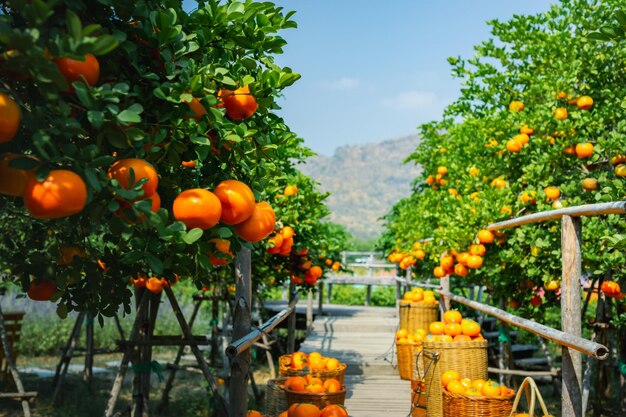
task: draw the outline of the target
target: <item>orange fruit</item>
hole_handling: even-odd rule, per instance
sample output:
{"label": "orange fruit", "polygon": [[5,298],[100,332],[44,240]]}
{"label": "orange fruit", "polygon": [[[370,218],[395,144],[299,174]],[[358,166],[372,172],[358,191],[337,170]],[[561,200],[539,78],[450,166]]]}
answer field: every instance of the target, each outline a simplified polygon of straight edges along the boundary
{"label": "orange fruit", "polygon": [[59,257],[57,260],[58,265],[65,266],[70,265],[73,261],[74,257],[85,257],[85,252],[81,248],[74,246],[60,246],[59,249]]}
{"label": "orange fruit", "polygon": [[560,194],[561,194],[559,189],[557,187],[553,186],[549,186],[544,189],[544,193],[545,193],[547,198],[551,200],[555,200],[559,198]]}
{"label": "orange fruit", "polygon": [[470,255],[468,252],[462,252],[457,255],[457,261],[458,263],[464,265],[462,266],[467,266],[467,260]]}
{"label": "orange fruit", "polygon": [[288,410],[286,410],[284,411],[277,416],[279,417],[288,417]]}
{"label": "orange fruit", "polygon": [[449,310],[444,313],[443,317],[444,321],[446,324],[453,323],[458,323],[460,324],[462,320],[462,316],[460,312],[457,310]]}
{"label": "orange fruit", "polygon": [[172,210],[175,219],[184,223],[188,229],[199,228],[205,230],[210,229],[218,223],[222,212],[221,201],[211,192],[204,189],[197,188],[183,191],[174,199]]}
{"label": "orange fruit", "polygon": [[[18,197],[23,195],[26,184],[28,180],[34,177],[34,170],[26,170],[14,168],[10,166],[11,161],[19,157],[25,157],[37,160],[33,157],[28,155],[23,155],[12,153],[7,153],[0,156],[0,194]],[[0,108],[0,115],[2,110]],[[0,125],[0,131],[2,128]]]}
{"label": "orange fruit", "polygon": [[148,179],[142,184],[143,196],[138,199],[148,198],[156,192],[158,185],[158,174],[152,165],[143,159],[133,158],[119,160],[112,164],[107,173],[109,178],[117,180],[120,186],[127,190],[134,188],[137,182],[143,179]]}
{"label": "orange fruit", "polygon": [[163,289],[163,283],[161,279],[155,277],[151,277],[146,281],[145,285],[146,289],[156,294],[161,293]]}
{"label": "orange fruit", "polygon": [[188,119],[192,118],[199,122],[204,115],[207,114],[207,110],[201,103],[199,98],[193,97],[190,102],[186,102],[190,110],[192,111],[193,115],[185,115],[183,118]]}
{"label": "orange fruit", "polygon": [[440,335],[444,334],[444,332],[445,326],[443,322],[439,321],[435,321],[430,323],[429,328],[430,334],[435,335]]}
{"label": "orange fruit", "polygon": [[[289,226],[285,226],[281,229],[280,234],[282,235],[283,239],[288,239],[294,236],[295,233],[293,228]],[[332,260],[326,260],[327,265],[328,265],[332,264]]]}
{"label": "orange fruit", "polygon": [[460,323],[447,323],[444,329],[444,333],[449,336],[454,337],[462,334],[462,327]]}
{"label": "orange fruit", "polygon": [[298,192],[298,188],[294,185],[287,185],[284,190],[283,194],[286,196],[293,196],[297,194]]}
{"label": "orange fruit", "polygon": [[593,106],[594,102],[592,98],[588,96],[582,96],[580,97],[579,97],[576,104],[580,110],[588,110]]}
{"label": "orange fruit", "polygon": [[581,186],[584,190],[589,191],[597,190],[599,186],[598,180],[594,178],[589,177],[584,179],[581,182]]}
{"label": "orange fruit", "polygon": [[306,392],[315,393],[323,393],[325,392],[323,386],[320,384],[316,383],[312,383],[308,385],[307,386],[305,390]]}
{"label": "orange fruit", "polygon": [[145,287],[146,286],[147,278],[143,276],[140,275],[138,278],[130,278],[130,281],[133,286],[137,288]]}
{"label": "orange fruit", "polygon": [[460,381],[460,382],[466,389],[471,388],[471,379],[467,378],[462,378]]}
{"label": "orange fruit", "polygon": [[476,269],[482,267],[483,262],[483,258],[481,256],[475,255],[470,255],[467,259],[467,267],[470,268]]}
{"label": "orange fruit", "polygon": [[525,107],[523,103],[524,102],[513,100],[515,101],[511,101],[509,105],[509,109],[510,111],[521,112],[524,108]]}
{"label": "orange fruit", "polygon": [[335,370],[339,368],[340,364],[338,360],[334,358],[329,358],[326,363],[326,368],[329,370]]}
{"label": "orange fruit", "polygon": [[484,229],[483,229],[479,231],[477,235],[478,239],[481,243],[492,243],[494,240],[494,236],[492,232],[488,230]]}
{"label": "orange fruit", "polygon": [[468,320],[464,319],[461,323],[462,329],[462,334],[467,335],[465,336],[475,337],[479,335],[481,330],[480,325],[476,322],[472,320]]}
{"label": "orange fruit", "polygon": [[510,299],[508,303],[509,307],[513,309],[518,309],[521,305],[519,301],[515,299]]}
{"label": "orange fruit", "polygon": [[292,355],[291,359],[291,363],[290,365],[292,369],[297,369],[297,370],[301,369],[306,365],[307,361],[307,357],[306,353],[302,352],[294,352]]}
{"label": "orange fruit", "polygon": [[433,275],[438,278],[441,278],[447,275],[446,271],[440,266],[436,266],[433,271]]}
{"label": "orange fruit", "polygon": [[345,408],[341,405],[335,404],[331,404],[324,407],[321,411],[320,417],[348,417],[348,413]]}
{"label": "orange fruit", "polygon": [[443,386],[447,387],[451,381],[460,381],[460,376],[458,372],[454,370],[447,370],[441,374],[441,381],[443,385]]}
{"label": "orange fruit", "polygon": [[576,144],[575,150],[577,157],[581,159],[584,158],[588,157],[592,155],[594,150],[594,145],[591,143],[588,142],[584,143],[580,143]]}
{"label": "orange fruit", "polygon": [[557,280],[554,279],[544,284],[544,288],[549,291],[555,291],[560,288],[560,282]]}
{"label": "orange fruit", "polygon": [[58,69],[65,79],[68,85],[66,92],[72,93],[74,90],[72,83],[76,81],[81,81],[86,82],[89,86],[93,86],[98,82],[100,70],[97,58],[91,54],[86,54],[83,61],[75,60],[68,58],[58,58],[54,60]]}
{"label": "orange fruit", "polygon": [[466,389],[465,395],[470,396],[482,396],[482,395],[479,389],[473,387]]}
{"label": "orange fruit", "polygon": [[289,389],[293,391],[303,392],[307,383],[306,379],[304,377],[300,376],[294,376],[289,378],[285,381],[285,382],[284,386]]}
{"label": "orange fruit", "polygon": [[501,394],[501,390],[500,385],[495,383],[492,381],[488,381],[482,386],[481,391],[482,395],[489,397],[493,397],[500,396]]}
{"label": "orange fruit", "polygon": [[471,256],[472,255],[483,256],[486,252],[486,248],[484,245],[480,244],[472,244],[474,245],[470,245],[469,251]]}
{"label": "orange fruit", "polygon": [[453,341],[456,342],[469,342],[473,339],[469,336],[461,334],[460,334],[455,336],[454,335]]}
{"label": "orange fruit", "polygon": [[342,387],[340,382],[336,379],[332,378],[330,378],[323,383],[323,388],[329,393],[333,393],[341,391]]}
{"label": "orange fruit", "polygon": [[65,217],[78,213],[84,209],[87,198],[87,189],[85,184],[81,177],[72,171],[66,170],[51,170],[44,182],[38,182],[34,176],[27,181],[23,195],[24,205],[33,217],[44,219],[49,219]]}
{"label": "orange fruit", "polygon": [[402,328],[403,329],[399,329],[396,333],[396,339],[406,338],[408,336],[408,332],[406,329]]}
{"label": "orange fruit", "polygon": [[253,192],[245,183],[235,180],[225,180],[218,184],[213,192],[221,202],[222,210],[220,221],[226,224],[231,225],[239,224],[248,219],[254,211],[255,207],[255,198]]}
{"label": "orange fruit", "polygon": [[321,411],[316,405],[307,403],[295,403],[288,409],[288,417],[320,417]]}
{"label": "orange fruit", "polygon": [[263,416],[259,411],[255,410],[248,410],[246,416],[247,417],[263,417]]}
{"label": "orange fruit", "polygon": [[57,289],[55,282],[47,279],[43,279],[38,284],[35,280],[31,281],[30,285],[27,291],[28,297],[36,301],[48,301],[52,296]]}
{"label": "orange fruit", "polygon": [[553,111],[554,115],[557,120],[563,120],[567,118],[568,117],[568,113],[566,109],[564,108],[558,108]]}
{"label": "orange fruit", "polygon": [[471,384],[473,388],[479,391],[479,392],[481,391],[483,386],[486,382],[484,379],[479,379],[481,378],[474,380],[473,380]]}
{"label": "orange fruit", "polygon": [[468,268],[464,265],[460,263],[457,263],[454,267],[454,273],[458,276],[463,277],[467,276],[469,272]]}
{"label": "orange fruit", "polygon": [[619,164],[614,167],[614,172],[616,176],[621,177],[626,177],[626,164]]}
{"label": "orange fruit", "polygon": [[321,353],[315,351],[308,354],[308,356],[309,360],[316,359],[322,359],[322,357]]}
{"label": "orange fruit", "polygon": [[217,97],[222,100],[223,106],[226,110],[226,116],[234,120],[242,120],[251,117],[257,109],[258,105],[255,98],[250,93],[249,86],[247,85],[233,91],[225,89],[220,90]]}
{"label": "orange fruit", "polygon": [[255,209],[250,217],[242,223],[235,225],[235,231],[238,236],[247,241],[252,242],[257,242],[265,238],[274,230],[276,219],[274,211],[268,203],[264,202],[260,202],[255,205]]}
{"label": "orange fruit", "polygon": [[451,270],[454,268],[454,264],[455,258],[451,255],[444,255],[440,260],[440,265],[445,271]]}
{"label": "orange fruit", "polygon": [[189,168],[193,168],[196,166],[196,162],[194,160],[190,160],[188,161],[182,161],[181,164],[184,167]]}
{"label": "orange fruit", "polygon": [[512,139],[507,141],[506,145],[506,149],[510,152],[516,153],[520,152],[523,146],[523,144],[515,139]]}
{"label": "orange fruit", "polygon": [[534,129],[531,128],[526,125],[523,125],[520,129],[520,133],[523,134],[530,136],[534,134]]}
{"label": "orange fruit", "polygon": [[0,143],[4,143],[9,141],[16,135],[20,125],[21,117],[21,111],[19,105],[8,95],[4,93],[0,93]]}
{"label": "orange fruit", "polygon": [[234,257],[232,252],[230,250],[230,241],[226,239],[217,238],[209,239],[209,242],[215,245],[215,249],[220,252],[226,256],[217,257],[210,253],[210,261],[212,265],[217,266],[221,266],[226,265],[231,262]]}
{"label": "orange fruit", "polygon": [[603,282],[601,286],[601,290],[604,294],[606,296],[610,298],[612,298],[616,297],[621,294],[621,290],[620,285],[616,282],[607,280]]}
{"label": "orange fruit", "polygon": [[520,134],[514,136],[513,139],[514,140],[518,141],[522,146],[526,145],[529,141],[530,140],[529,135],[528,135],[524,133],[520,133]]}
{"label": "orange fruit", "polygon": [[312,266],[309,270],[310,273],[317,278],[321,277],[323,273],[323,270],[318,266]]}
{"label": "orange fruit", "polygon": [[446,388],[450,393],[462,395],[465,394],[467,389],[459,380],[456,379],[451,381],[446,385]]}

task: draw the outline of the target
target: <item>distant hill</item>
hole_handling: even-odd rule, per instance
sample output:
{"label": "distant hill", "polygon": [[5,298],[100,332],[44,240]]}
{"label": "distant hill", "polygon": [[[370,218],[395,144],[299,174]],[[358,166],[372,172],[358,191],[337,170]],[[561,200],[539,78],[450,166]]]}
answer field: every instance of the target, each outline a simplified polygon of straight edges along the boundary
{"label": "distant hill", "polygon": [[410,182],[421,172],[421,168],[411,164],[403,165],[402,161],[415,149],[420,140],[416,135],[374,143],[337,148],[333,156],[329,157],[320,155],[308,159],[305,165],[300,166],[302,172],[320,182],[322,190],[333,193],[328,199],[328,206],[332,211],[331,220],[346,227],[355,237],[366,240],[377,237],[382,230],[381,223],[378,219],[389,211],[394,203],[410,194]]}

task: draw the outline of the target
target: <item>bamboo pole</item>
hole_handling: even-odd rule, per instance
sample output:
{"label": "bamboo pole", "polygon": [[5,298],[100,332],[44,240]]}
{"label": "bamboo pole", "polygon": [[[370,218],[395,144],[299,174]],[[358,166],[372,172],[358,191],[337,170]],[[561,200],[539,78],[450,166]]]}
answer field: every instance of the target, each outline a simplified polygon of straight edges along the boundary
{"label": "bamboo pole", "polygon": [[71,360],[78,341],[83,322],[86,314],[85,312],[80,312],[77,317],[67,344],[64,348],[59,362],[57,366],[53,382],[54,388],[52,398],[53,405],[58,405],[60,401],[58,397],[61,391],[61,388]]}
{"label": "bamboo pole", "polygon": [[311,330],[313,321],[313,296],[312,291],[313,290],[309,289],[307,295],[307,299],[306,320],[306,327],[308,333]]}
{"label": "bamboo pole", "polygon": [[84,381],[90,384],[92,380],[93,374],[94,350],[94,317],[92,313],[87,313],[86,320],[86,345],[85,363],[83,377]]}
{"label": "bamboo pole", "polygon": [[535,213],[488,225],[486,229],[495,230],[529,224],[552,220],[556,220],[564,216],[576,217],[612,214],[626,214],[626,202],[610,202],[608,203],[592,204],[582,205]]}
{"label": "bamboo pole", "polygon": [[[579,338],[582,334],[581,327],[581,286],[580,282],[581,274],[581,218],[564,215],[562,219],[561,243],[562,247],[562,273],[561,296],[561,312],[562,330],[566,333]],[[580,353],[569,347],[562,345],[562,417],[582,417],[582,357]]]}
{"label": "bamboo pole", "polygon": [[[289,316],[288,323],[288,340],[287,347],[288,353],[293,353],[295,350],[295,342],[296,320],[296,310],[294,313]],[[296,299],[296,292],[294,283],[290,282],[289,289],[289,305]],[[330,295],[330,285],[329,287],[329,297]]]}
{"label": "bamboo pole", "polygon": [[[16,368],[15,361],[11,347],[7,336],[3,313],[0,306],[0,341],[2,345],[7,364],[12,376],[19,394],[22,396],[26,394],[25,390]],[[24,417],[31,417],[30,408],[28,402],[28,398],[22,397],[21,401]]]}
{"label": "bamboo pole", "polygon": [[609,354],[609,350],[603,345],[551,328],[537,322],[519,317],[497,308],[446,292],[440,290],[437,291],[440,295],[479,311],[493,316],[503,321],[529,331],[546,339],[551,340],[558,344],[570,347],[582,353],[600,360],[604,360],[608,358]]}
{"label": "bamboo pole", "polygon": [[[251,273],[251,254],[250,250],[246,248],[242,248],[238,254],[235,264],[235,275],[236,289],[232,339],[236,340],[242,338],[250,332],[251,326],[251,310],[252,302]],[[248,402],[248,384],[250,368],[250,347],[241,352],[231,360],[231,368],[229,388],[230,417],[245,417],[247,412]]]}

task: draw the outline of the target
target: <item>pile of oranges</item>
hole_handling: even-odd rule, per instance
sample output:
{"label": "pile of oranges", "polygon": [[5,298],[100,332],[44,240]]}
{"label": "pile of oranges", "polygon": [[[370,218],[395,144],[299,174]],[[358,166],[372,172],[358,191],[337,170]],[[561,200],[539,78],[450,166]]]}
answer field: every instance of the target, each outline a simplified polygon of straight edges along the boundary
{"label": "pile of oranges", "polygon": [[441,376],[441,381],[444,389],[451,393],[462,395],[480,397],[478,396],[491,397],[511,397],[515,394],[514,390],[491,380],[478,379],[472,380],[468,378],[462,378],[457,371],[451,370],[447,370]]}
{"label": "pile of oranges", "polygon": [[293,228],[289,226],[285,226],[279,230],[272,236],[268,240],[269,246],[266,252],[272,255],[277,254],[284,256],[288,256],[291,252],[294,241],[294,236],[295,232]]}
{"label": "pile of oranges", "polygon": [[467,319],[463,319],[461,313],[456,310],[449,310],[445,312],[443,317],[444,321],[436,321],[431,323],[429,327],[429,335],[426,336],[427,340],[443,342],[466,342],[480,340],[485,340],[481,333],[481,328],[479,324],[473,320]]}
{"label": "pile of oranges", "polygon": [[339,361],[335,358],[325,357],[318,352],[312,352],[308,355],[303,352],[294,352],[291,356],[291,361],[289,367],[294,370],[301,370],[307,368],[311,371],[327,370],[332,371],[338,369],[340,365]]}
{"label": "pile of oranges", "polygon": [[[278,417],[348,417],[348,413],[342,405],[334,404],[328,405],[322,409],[313,404],[305,403],[294,403],[284,412],[280,413]],[[252,415],[249,411],[247,417],[261,417],[260,413]]]}
{"label": "pile of oranges", "polygon": [[292,391],[298,392],[317,393],[321,394],[328,393],[334,393],[342,391],[342,384],[336,378],[330,378],[324,381],[317,377],[312,376],[310,373],[305,376],[293,376],[288,378],[284,383],[284,387]]}
{"label": "pile of oranges", "polygon": [[408,291],[404,293],[403,298],[405,301],[409,301],[413,303],[432,304],[437,304],[438,302],[433,291],[425,290],[419,287],[415,287]]}
{"label": "pile of oranges", "polygon": [[403,343],[416,344],[420,344],[427,336],[427,331],[424,329],[418,329],[412,334],[407,331],[407,329],[401,328],[396,333],[396,343],[403,344]]}

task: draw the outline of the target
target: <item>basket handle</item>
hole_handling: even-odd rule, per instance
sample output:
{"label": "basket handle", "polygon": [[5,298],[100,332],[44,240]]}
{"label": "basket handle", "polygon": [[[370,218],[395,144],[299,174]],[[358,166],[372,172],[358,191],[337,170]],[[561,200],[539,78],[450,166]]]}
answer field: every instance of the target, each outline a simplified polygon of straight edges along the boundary
{"label": "basket handle", "polygon": [[521,400],[522,393],[525,393],[527,402],[529,407],[529,413],[530,417],[534,417],[534,413],[536,401],[538,401],[544,416],[548,416],[549,414],[546,405],[534,380],[530,377],[526,377],[523,381],[519,388],[514,401],[510,417],[513,417],[517,410],[519,404]]}

